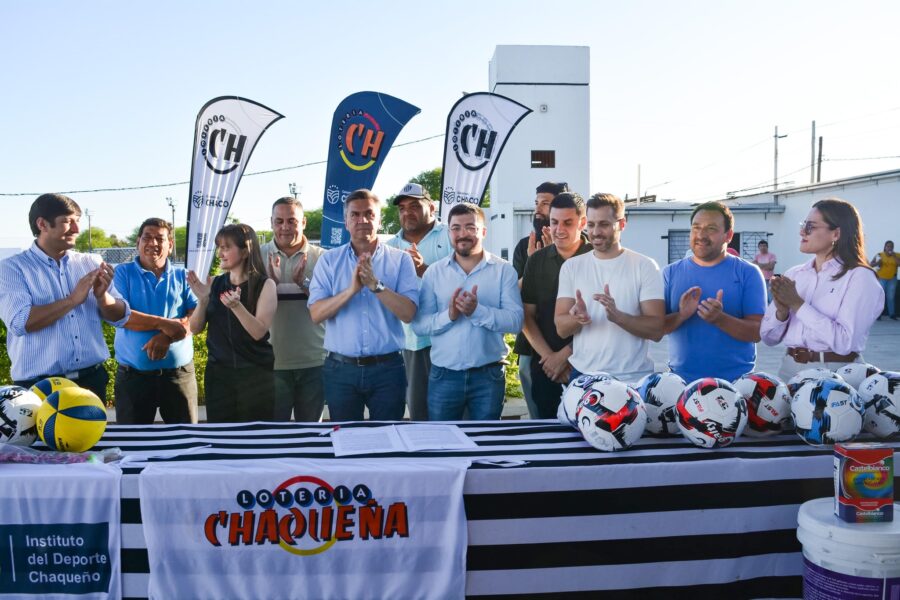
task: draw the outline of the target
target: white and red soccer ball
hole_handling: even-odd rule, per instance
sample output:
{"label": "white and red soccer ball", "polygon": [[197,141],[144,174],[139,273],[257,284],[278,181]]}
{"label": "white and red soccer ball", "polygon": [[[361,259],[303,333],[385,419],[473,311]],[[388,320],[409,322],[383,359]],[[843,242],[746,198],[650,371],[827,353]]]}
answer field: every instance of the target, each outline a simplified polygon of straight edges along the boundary
{"label": "white and red soccer ball", "polygon": [[734,382],[735,389],[743,396],[747,403],[748,423],[743,433],[752,437],[765,437],[781,433],[792,428],[791,415],[791,396],[786,385],[776,378],[763,372],[752,372],[741,377]]}
{"label": "white and red soccer ball", "polygon": [[587,442],[595,448],[604,451],[614,451],[626,449],[639,440],[643,434],[647,419],[643,401],[636,391],[620,381],[610,379],[592,383],[584,392],[578,403],[575,413],[575,418],[579,429]]}
{"label": "white and red soccer ball", "polygon": [[705,448],[717,448],[731,445],[744,430],[747,424],[747,402],[729,381],[711,377],[697,380],[687,386],[676,404],[676,414],[679,428],[684,436],[697,446]]}

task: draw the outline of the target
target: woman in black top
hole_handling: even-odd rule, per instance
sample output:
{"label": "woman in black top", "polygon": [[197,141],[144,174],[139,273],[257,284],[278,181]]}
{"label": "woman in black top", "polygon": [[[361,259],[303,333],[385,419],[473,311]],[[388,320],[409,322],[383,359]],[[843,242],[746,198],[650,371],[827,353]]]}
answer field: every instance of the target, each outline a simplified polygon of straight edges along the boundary
{"label": "woman in black top", "polygon": [[269,330],[277,305],[276,284],[267,277],[256,234],[252,228],[244,224],[231,224],[221,229],[216,236],[217,253],[224,273],[214,279],[207,277],[205,283],[192,272],[188,272],[188,283],[198,299],[198,306],[190,318],[191,331],[198,334],[208,322],[207,342],[208,360],[205,378],[205,391],[208,422],[270,421],[273,417],[274,387],[273,371],[274,357],[269,340]]}

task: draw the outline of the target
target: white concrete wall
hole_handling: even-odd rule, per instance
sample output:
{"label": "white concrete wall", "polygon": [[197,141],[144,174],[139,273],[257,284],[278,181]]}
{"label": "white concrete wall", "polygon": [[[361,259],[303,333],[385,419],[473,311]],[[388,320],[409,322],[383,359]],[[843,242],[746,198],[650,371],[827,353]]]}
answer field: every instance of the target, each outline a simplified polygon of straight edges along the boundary
{"label": "white concrete wall", "polygon": [[[511,260],[514,245],[530,230],[529,220],[514,217],[515,210],[532,210],[537,185],[544,181],[567,181],[571,189],[589,195],[590,141],[589,48],[557,46],[498,46],[489,66],[489,90],[517,101],[534,110],[524,118],[510,136],[490,182],[492,211],[495,217],[489,226],[487,245],[489,250],[499,255],[505,247]],[[531,150],[554,150],[556,154],[556,168],[531,168]],[[540,106],[546,105],[546,111],[541,113]]]}

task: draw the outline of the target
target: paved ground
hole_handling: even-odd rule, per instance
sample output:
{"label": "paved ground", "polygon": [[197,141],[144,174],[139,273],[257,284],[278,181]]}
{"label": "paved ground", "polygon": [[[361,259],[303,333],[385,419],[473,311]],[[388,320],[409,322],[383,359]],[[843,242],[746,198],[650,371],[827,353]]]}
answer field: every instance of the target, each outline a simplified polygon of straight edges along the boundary
{"label": "paved ground", "polygon": [[[870,334],[864,359],[883,370],[900,371],[900,321],[893,321],[886,318],[876,322]],[[785,350],[783,346],[770,347],[760,343],[758,347],[757,369],[777,375]],[[509,398],[505,404],[503,414],[503,419],[515,419],[528,418],[527,408],[524,399]],[[659,343],[652,343],[651,348],[651,356],[654,360],[656,371],[666,371],[667,355],[667,337]],[[115,409],[108,409],[110,423],[115,421]],[[201,405],[199,417],[201,421],[205,421],[205,407]]]}

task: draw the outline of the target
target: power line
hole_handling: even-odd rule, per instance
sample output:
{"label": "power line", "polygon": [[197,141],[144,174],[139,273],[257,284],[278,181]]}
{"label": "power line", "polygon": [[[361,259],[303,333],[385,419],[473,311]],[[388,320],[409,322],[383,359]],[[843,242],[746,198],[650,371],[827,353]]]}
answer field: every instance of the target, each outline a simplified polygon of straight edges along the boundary
{"label": "power line", "polygon": [[[139,186],[130,186],[114,188],[103,188],[63,191],[58,193],[69,195],[91,193],[112,192],[131,191],[151,189],[158,189],[190,184],[189,180],[176,182],[157,184],[151,184]],[[317,165],[326,164],[328,160],[321,160],[290,166],[246,173],[243,175],[246,177],[286,171]],[[445,134],[440,134],[393,145],[393,147],[400,147],[440,138],[445,136]],[[10,193],[0,192],[0,196],[6,196],[10,197],[21,196],[34,196],[39,195],[44,192],[22,192]]]}

